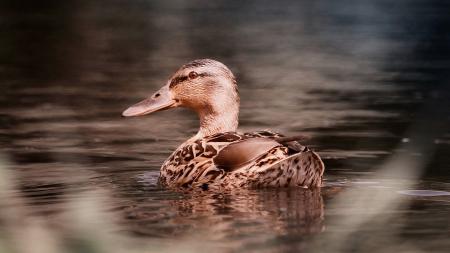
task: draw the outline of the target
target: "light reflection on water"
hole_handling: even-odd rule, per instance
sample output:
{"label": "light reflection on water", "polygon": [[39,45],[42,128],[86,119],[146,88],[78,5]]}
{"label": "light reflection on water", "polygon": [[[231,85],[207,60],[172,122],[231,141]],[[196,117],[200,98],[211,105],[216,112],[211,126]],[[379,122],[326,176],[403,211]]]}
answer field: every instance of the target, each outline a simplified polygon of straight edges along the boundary
{"label": "light reflection on water", "polygon": [[[68,241],[68,248],[87,247],[79,237],[106,247],[108,252],[119,251],[120,246],[107,248],[115,239],[101,237],[113,234],[132,241],[131,251],[207,251],[213,249],[226,252],[245,251],[289,252],[307,250],[327,251],[334,240],[350,229],[341,222],[368,212],[356,201],[336,202],[347,190],[394,196],[403,204],[388,206],[377,215],[390,218],[370,221],[354,230],[346,250],[365,251],[446,251],[450,246],[448,240],[450,206],[448,196],[405,196],[397,192],[417,189],[449,192],[449,118],[446,112],[448,88],[443,86],[447,64],[441,57],[449,53],[439,27],[450,23],[444,8],[437,3],[424,4],[419,1],[407,1],[390,6],[387,1],[306,2],[288,1],[286,5],[269,2],[228,3],[223,0],[215,3],[178,1],[174,3],[133,1],[102,3],[65,1],[25,7],[11,2],[1,11],[4,17],[1,45],[0,78],[4,89],[0,96],[0,130],[1,152],[6,158],[10,180],[3,179],[2,210],[12,210],[0,212],[0,228],[13,235],[45,234],[40,226],[48,228],[46,240],[59,236]],[[122,119],[119,114],[127,106],[150,94],[164,83],[171,72],[187,61],[203,57],[217,58],[229,66],[237,74],[242,103],[240,130],[247,131],[270,128],[287,134],[303,134],[310,137],[309,144],[323,156],[327,167],[324,187],[320,192],[290,189],[242,191],[223,194],[202,192],[193,194],[173,193],[156,186],[159,166],[175,147],[196,132],[198,124],[196,116],[185,110],[169,111],[138,119]],[[405,140],[414,142],[418,134],[418,147],[428,147],[429,140],[433,143],[432,154],[424,177],[418,180],[377,177],[377,169],[393,154],[402,153]],[[430,130],[425,134],[408,130],[424,120]],[[29,232],[20,229],[19,217],[30,217],[24,221]],[[1,239],[0,246],[13,244],[14,240]],[[431,39],[435,47],[427,46]],[[413,23],[416,31],[409,30]]]}

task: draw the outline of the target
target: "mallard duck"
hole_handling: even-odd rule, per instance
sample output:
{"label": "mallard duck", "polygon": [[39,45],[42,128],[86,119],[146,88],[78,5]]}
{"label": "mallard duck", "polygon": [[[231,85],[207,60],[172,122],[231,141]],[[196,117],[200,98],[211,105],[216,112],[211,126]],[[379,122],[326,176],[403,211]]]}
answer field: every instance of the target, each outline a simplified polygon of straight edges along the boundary
{"label": "mallard duck", "polygon": [[163,87],[151,96],[125,110],[122,115],[126,117],[146,115],[158,111],[178,107],[186,107],[192,109],[198,114],[200,121],[200,128],[197,134],[179,146],[162,165],[160,173],[160,183],[164,186],[174,188],[228,189],[245,188],[298,186],[306,188],[321,187],[324,169],[324,165],[319,155],[302,145],[294,138],[285,137],[277,133],[269,131],[261,131],[250,133],[237,133],[239,108],[240,101],[235,77],[228,67],[218,61],[209,59],[200,59],[189,62],[178,69]]}

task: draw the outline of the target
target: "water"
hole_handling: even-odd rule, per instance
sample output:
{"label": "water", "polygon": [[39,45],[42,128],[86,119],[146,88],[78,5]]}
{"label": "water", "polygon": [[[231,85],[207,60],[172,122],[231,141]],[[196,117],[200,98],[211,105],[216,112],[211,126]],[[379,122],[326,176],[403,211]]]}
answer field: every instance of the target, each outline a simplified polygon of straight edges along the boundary
{"label": "water", "polygon": [[[2,88],[0,95],[1,190],[0,195],[0,250],[7,252],[207,252],[300,252],[447,252],[450,248],[450,172],[450,125],[448,75],[449,38],[445,29],[450,23],[447,13],[449,4],[438,1],[309,1],[297,2],[247,1],[243,3],[222,1],[150,1],[52,1],[23,4],[5,0],[0,11],[0,77]],[[290,135],[301,134],[309,136],[308,145],[321,154],[326,165],[325,186],[319,191],[291,189],[242,190],[230,193],[177,193],[158,188],[157,181],[160,165],[179,144],[196,132],[198,124],[195,114],[183,109],[162,112],[143,118],[124,119],[120,117],[122,110],[158,89],[179,66],[193,59],[205,57],[217,59],[228,65],[237,76],[241,97],[240,131],[271,129]]]}

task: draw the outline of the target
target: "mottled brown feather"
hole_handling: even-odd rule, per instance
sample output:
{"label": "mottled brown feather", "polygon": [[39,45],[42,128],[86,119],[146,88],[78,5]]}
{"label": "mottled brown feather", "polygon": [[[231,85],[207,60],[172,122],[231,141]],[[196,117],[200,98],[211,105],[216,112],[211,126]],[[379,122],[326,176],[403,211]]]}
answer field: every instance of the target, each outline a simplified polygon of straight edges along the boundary
{"label": "mottled brown feather", "polygon": [[161,169],[160,181],[164,186],[179,188],[222,189],[269,187],[286,187],[290,186],[311,187],[321,187],[324,168],[323,163],[318,155],[299,143],[290,140],[283,145],[275,140],[282,135],[268,131],[260,131],[260,132],[240,134],[231,132],[223,133],[184,143],[166,160]]}

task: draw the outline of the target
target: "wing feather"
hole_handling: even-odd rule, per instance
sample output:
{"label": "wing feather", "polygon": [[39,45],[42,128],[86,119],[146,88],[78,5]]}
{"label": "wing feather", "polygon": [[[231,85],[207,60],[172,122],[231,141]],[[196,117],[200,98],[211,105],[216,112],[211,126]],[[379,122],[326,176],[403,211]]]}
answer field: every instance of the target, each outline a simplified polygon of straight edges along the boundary
{"label": "wing feather", "polygon": [[256,159],[267,152],[273,148],[281,145],[281,144],[272,139],[266,138],[249,138],[229,145],[223,148],[217,155],[214,159],[214,163],[217,167],[222,169],[226,171],[232,171],[239,168],[248,163]]}

